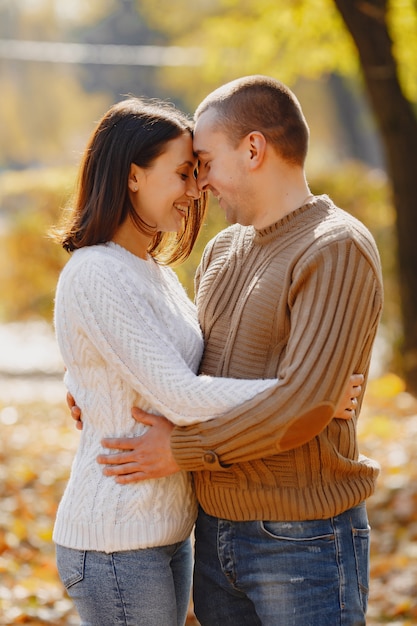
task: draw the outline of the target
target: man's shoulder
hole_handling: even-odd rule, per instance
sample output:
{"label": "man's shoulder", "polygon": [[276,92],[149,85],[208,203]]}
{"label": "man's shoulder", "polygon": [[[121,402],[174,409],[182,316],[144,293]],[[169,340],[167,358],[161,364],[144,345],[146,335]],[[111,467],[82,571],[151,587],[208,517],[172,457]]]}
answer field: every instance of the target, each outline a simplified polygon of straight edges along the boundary
{"label": "man's shoulder", "polygon": [[209,243],[213,243],[214,244],[232,240],[236,237],[248,231],[253,231],[253,227],[249,226],[243,226],[236,223],[225,228],[215,235]]}
{"label": "man's shoulder", "polygon": [[359,244],[367,242],[374,246],[376,245],[372,234],[365,224],[353,215],[335,204],[328,196],[321,196],[318,200],[322,213],[318,215],[317,225],[314,230],[314,235],[317,240],[324,239],[324,241],[339,240],[352,240]]}
{"label": "man's shoulder", "polygon": [[207,244],[205,248],[205,252],[214,253],[221,253],[228,250],[232,247],[235,248],[239,241],[244,241],[248,236],[252,238],[253,236],[254,230],[252,226],[243,226],[239,224],[234,224],[218,232]]}
{"label": "man's shoulder", "polygon": [[311,241],[308,234],[303,256],[303,260],[310,260],[312,256],[325,254],[330,247],[338,252],[332,258],[348,253],[347,250],[353,246],[358,250],[360,255],[372,266],[377,274],[381,273],[379,252],[374,238],[367,226],[352,214],[342,209],[326,196],[321,196],[318,200],[318,212],[315,217],[316,222],[310,234]]}

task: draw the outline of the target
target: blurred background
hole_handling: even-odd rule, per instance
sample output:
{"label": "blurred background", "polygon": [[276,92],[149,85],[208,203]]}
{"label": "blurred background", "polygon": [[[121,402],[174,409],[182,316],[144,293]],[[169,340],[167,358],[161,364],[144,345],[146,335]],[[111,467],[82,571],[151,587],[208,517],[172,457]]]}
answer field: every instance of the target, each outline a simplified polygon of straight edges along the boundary
{"label": "blurred background", "polygon": [[[72,194],[82,151],[98,119],[114,103],[129,94],[160,98],[174,103],[191,115],[202,97],[222,83],[244,74],[266,73],[287,83],[298,96],[312,132],[306,174],[314,193],[328,193],[337,204],[363,221],[375,236],[383,263],[386,303],[373,359],[372,376],[360,422],[362,451],[380,460],[382,471],[379,490],[369,503],[374,536],[369,624],[417,624],[417,491],[415,485],[415,440],[417,428],[417,205],[415,185],[417,174],[417,0],[201,0],[187,1],[145,0],[0,0],[0,429],[0,624],[79,624],[56,576],[51,533],[56,507],[65,484],[78,436],[65,407],[65,390],[61,381],[63,366],[55,343],[51,321],[56,280],[68,256],[46,236],[49,228],[58,221]],[[226,224],[214,200],[201,236],[191,258],[176,270],[192,298],[194,272],[205,243]],[[190,606],[189,624],[195,623]]]}

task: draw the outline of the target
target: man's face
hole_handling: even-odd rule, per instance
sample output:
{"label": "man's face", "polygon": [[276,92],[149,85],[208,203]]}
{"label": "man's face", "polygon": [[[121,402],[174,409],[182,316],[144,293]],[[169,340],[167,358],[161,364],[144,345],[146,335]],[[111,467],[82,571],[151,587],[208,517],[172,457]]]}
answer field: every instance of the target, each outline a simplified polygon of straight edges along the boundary
{"label": "man's face", "polygon": [[209,109],[198,118],[195,128],[193,145],[199,161],[199,171],[197,181],[200,190],[209,190],[217,199],[227,218],[230,223],[239,223],[243,225],[248,225],[252,223],[249,211],[250,197],[246,172],[246,160],[248,156],[244,140],[235,148],[223,131],[216,127],[216,114],[213,109]]}

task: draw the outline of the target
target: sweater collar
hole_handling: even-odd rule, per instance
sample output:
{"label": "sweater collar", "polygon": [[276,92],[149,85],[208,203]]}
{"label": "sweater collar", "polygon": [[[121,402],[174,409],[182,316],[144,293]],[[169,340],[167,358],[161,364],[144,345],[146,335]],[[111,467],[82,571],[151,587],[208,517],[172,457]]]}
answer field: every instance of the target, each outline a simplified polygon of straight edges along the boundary
{"label": "sweater collar", "polygon": [[299,207],[276,222],[264,228],[258,230],[254,228],[254,243],[259,244],[265,244],[275,239],[282,234],[292,229],[302,217],[307,212],[317,205],[320,197],[316,196],[306,203]]}

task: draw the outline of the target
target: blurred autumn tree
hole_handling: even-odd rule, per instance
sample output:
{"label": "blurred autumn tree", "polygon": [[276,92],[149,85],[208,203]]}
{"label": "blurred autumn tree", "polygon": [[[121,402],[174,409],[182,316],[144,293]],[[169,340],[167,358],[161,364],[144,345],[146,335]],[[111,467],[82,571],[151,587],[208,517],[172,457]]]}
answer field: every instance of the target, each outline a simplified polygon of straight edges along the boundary
{"label": "blurred autumn tree", "polygon": [[68,257],[64,251],[47,238],[47,232],[56,221],[61,208],[65,206],[71,193],[75,176],[74,168],[65,168],[44,168],[40,170],[27,170],[23,172],[8,172],[0,175],[0,205],[3,210],[0,232],[0,285],[3,296],[0,303],[0,317],[1,321],[28,320],[35,316],[51,320],[55,286],[59,272]]}
{"label": "blurred autumn tree", "polygon": [[[407,3],[392,2],[392,16],[388,12],[389,3],[385,0],[374,0],[366,2],[353,2],[349,0],[334,0],[355,43],[358,52],[365,85],[384,143],[388,171],[391,179],[397,216],[398,256],[403,325],[404,325],[403,360],[404,373],[408,388],[417,394],[417,268],[415,179],[417,167],[416,148],[417,144],[416,87],[415,63],[417,56],[417,4],[409,5],[410,12],[407,16]],[[408,83],[407,67],[402,71],[394,55],[393,38],[397,33],[398,51],[403,39],[403,26],[414,26],[410,43],[414,44],[411,57],[414,67],[412,78]],[[408,86],[410,95],[414,91],[414,104],[406,97]],[[396,4],[399,12],[393,12]],[[391,22],[393,26],[391,36]]]}
{"label": "blurred autumn tree", "polygon": [[207,52],[204,65],[196,70],[190,69],[186,76],[179,71],[164,77],[181,86],[193,102],[207,93],[207,84],[214,86],[240,75],[261,72],[275,76],[291,86],[302,77],[315,79],[336,73],[343,81],[356,82],[362,80],[384,146],[385,166],[391,181],[396,212],[399,276],[403,330],[402,366],[408,389],[417,394],[417,245],[417,227],[414,182],[416,171],[417,120],[415,107],[417,99],[417,75],[415,71],[417,54],[417,5],[415,0],[294,0],[226,0],[196,1],[191,5],[185,0],[178,0],[174,13],[169,10],[170,1],[137,0],[142,12],[146,12],[150,23],[166,30],[177,44],[186,46],[199,45]]}
{"label": "blurred autumn tree", "polygon": [[[0,85],[2,96],[0,100],[0,117],[4,122],[0,124],[0,168],[21,168],[43,164],[60,164],[74,162],[74,154],[78,151],[91,127],[91,123],[107,105],[110,99],[104,92],[87,93],[83,90],[77,77],[75,66],[50,63],[43,64],[16,60],[0,59]],[[0,5],[0,37],[7,39],[38,40],[56,40],[65,37],[63,20],[52,0],[41,3],[29,3],[22,0],[5,0]],[[97,18],[100,2],[87,3],[91,15],[84,15],[86,19]]]}
{"label": "blurred autumn tree", "polygon": [[[43,42],[134,45],[163,44],[167,37],[149,28],[132,0],[71,0],[0,0],[0,121],[0,290],[2,297],[0,304],[0,322],[7,322],[38,317],[51,318],[54,291],[58,275],[67,257],[46,235],[51,225],[56,223],[73,190],[78,161],[95,123],[112,103],[129,93],[168,97],[152,66],[78,63],[66,56],[66,62],[59,62],[59,57],[38,62],[29,42]],[[10,44],[10,39],[27,43],[24,58],[9,58],[3,47]]]}
{"label": "blurred autumn tree", "polygon": [[[0,123],[0,170],[7,168],[20,169],[31,166],[72,164],[76,163],[95,122],[111,104],[128,93],[164,97],[169,96],[158,80],[154,67],[99,64],[88,62],[77,63],[67,55],[65,63],[54,59],[42,62],[27,59],[0,58],[0,119],[7,123]],[[73,0],[69,3],[65,0],[0,0],[0,40],[19,40],[24,41],[102,44],[145,45],[166,42],[166,35],[159,34],[157,29],[152,30],[138,11],[133,0]]]}

